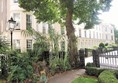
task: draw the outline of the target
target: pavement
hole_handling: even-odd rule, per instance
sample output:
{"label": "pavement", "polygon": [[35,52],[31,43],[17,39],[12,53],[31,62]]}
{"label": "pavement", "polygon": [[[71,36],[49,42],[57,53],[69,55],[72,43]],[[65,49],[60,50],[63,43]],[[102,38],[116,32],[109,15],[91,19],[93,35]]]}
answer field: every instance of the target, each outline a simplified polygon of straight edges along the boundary
{"label": "pavement", "polygon": [[49,83],[70,83],[76,78],[80,76],[85,74],[85,69],[75,69],[77,70],[73,70],[65,72],[61,74],[56,75],[50,78],[48,82]]}
{"label": "pavement", "polygon": [[[76,78],[80,76],[85,74],[85,69],[75,69],[77,70],[72,70],[59,74],[56,75],[50,78],[49,79],[48,83],[70,83]],[[92,57],[89,57],[85,58],[85,65],[89,62],[93,62]]]}

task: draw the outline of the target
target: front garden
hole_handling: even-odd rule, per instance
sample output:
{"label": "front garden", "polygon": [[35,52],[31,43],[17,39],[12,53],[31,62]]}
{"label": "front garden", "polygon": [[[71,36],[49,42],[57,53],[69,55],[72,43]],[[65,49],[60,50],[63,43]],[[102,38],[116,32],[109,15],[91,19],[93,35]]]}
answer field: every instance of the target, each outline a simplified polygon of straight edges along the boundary
{"label": "front garden", "polygon": [[[63,38],[65,36],[56,34],[54,30],[52,30],[50,31],[50,35],[48,36],[42,34],[33,30],[31,32],[27,31],[22,32],[23,35],[26,36],[32,36],[29,34],[33,33],[31,34],[35,35],[35,42],[33,45],[33,49],[28,49],[27,52],[22,52],[22,53],[16,50],[11,50],[9,47],[10,45],[7,40],[3,41],[5,39],[1,38],[0,39],[0,59],[0,79],[3,80],[4,80],[8,82],[17,83],[35,83],[40,81],[45,83],[48,81],[48,77],[50,77],[56,74],[57,73],[63,72],[71,69],[71,65],[69,64],[68,51],[67,53],[64,49],[62,50],[59,49],[59,42],[64,41]],[[49,51],[50,50],[52,51]]]}
{"label": "front garden", "polygon": [[[0,39],[0,65],[0,79],[4,80],[11,83],[30,83],[43,82],[47,83],[49,77],[50,77],[58,73],[64,72],[71,69],[76,68],[81,66],[86,69],[86,72],[87,76],[83,76],[75,79],[75,80],[72,81],[72,83],[118,83],[118,71],[109,70],[107,69],[103,69],[97,68],[95,64],[93,63],[88,63],[85,68],[84,65],[84,63],[80,63],[80,62],[84,62],[84,53],[82,49],[80,52],[80,61],[74,67],[70,65],[68,56],[68,52],[67,52],[63,49],[64,50],[59,50],[59,45],[60,40],[63,40],[63,37],[64,36],[56,34],[52,29],[50,36],[48,37],[39,33],[32,31],[32,34],[35,35],[35,42],[33,45],[33,49],[28,49],[27,52],[22,52],[22,53],[16,50],[11,50],[9,49],[9,45],[7,41],[1,38]],[[24,32],[26,34],[30,34],[25,32]],[[51,50],[51,51],[48,50],[52,49]],[[95,77],[90,77],[93,76]]]}
{"label": "front garden", "polygon": [[87,63],[85,70],[86,70],[86,74],[77,78],[72,81],[72,83],[118,83],[118,70],[107,69],[103,69],[95,67],[96,66],[92,63]]}

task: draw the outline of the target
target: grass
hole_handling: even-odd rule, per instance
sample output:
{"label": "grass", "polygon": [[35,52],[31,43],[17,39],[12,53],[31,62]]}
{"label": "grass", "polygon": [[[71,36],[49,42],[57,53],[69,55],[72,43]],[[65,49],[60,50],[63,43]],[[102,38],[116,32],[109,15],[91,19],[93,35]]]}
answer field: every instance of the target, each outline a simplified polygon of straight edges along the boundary
{"label": "grass", "polygon": [[98,83],[98,80],[94,78],[88,77],[78,77],[80,78],[76,78],[76,79],[71,82],[73,83]]}
{"label": "grass", "polygon": [[5,80],[0,80],[0,83],[6,83]]}

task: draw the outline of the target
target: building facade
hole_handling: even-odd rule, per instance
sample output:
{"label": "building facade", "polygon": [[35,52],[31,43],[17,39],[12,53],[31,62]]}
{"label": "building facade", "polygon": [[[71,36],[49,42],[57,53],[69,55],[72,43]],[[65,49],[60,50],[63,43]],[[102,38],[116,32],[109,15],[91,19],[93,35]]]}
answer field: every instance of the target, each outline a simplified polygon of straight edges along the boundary
{"label": "building facade", "polygon": [[0,33],[1,35],[3,31],[4,32],[5,29],[3,28],[6,27],[7,21],[7,0],[0,0]]}
{"label": "building facade", "polygon": [[100,23],[102,24],[96,25],[91,29],[85,29],[81,27],[77,28],[76,29],[76,34],[78,38],[78,49],[83,48],[93,48],[97,46],[99,46],[100,43],[105,43],[103,44],[107,43],[110,44],[115,43],[114,32],[114,27],[110,24],[104,24]]}
{"label": "building facade", "polygon": [[[33,45],[33,37],[24,37],[22,34],[22,30],[26,30],[31,27],[37,31],[42,32],[40,33],[48,34],[49,26],[49,25],[50,24],[41,22],[42,23],[37,23],[37,19],[36,21],[35,17],[32,12],[25,12],[25,10],[19,7],[18,0],[0,0],[0,32],[1,33],[8,38],[9,41],[11,37],[8,24],[8,20],[12,17],[16,22],[16,26],[14,31],[13,32],[13,48],[16,49],[21,49],[22,52],[27,50],[28,49],[32,49]],[[101,24],[96,26],[94,27],[96,28],[88,30],[84,30],[81,26],[75,26],[76,28],[75,27],[76,32],[75,33],[78,38],[78,49],[83,48],[90,48],[96,45],[97,45],[102,42],[114,43],[114,31],[112,26],[108,25]],[[56,23],[54,24],[52,24],[52,26],[55,30],[57,32],[60,34],[66,34],[65,28],[61,27],[60,24]],[[67,45],[67,39],[66,37],[64,41],[60,41],[59,48],[60,46],[60,49],[65,47],[66,51]]]}

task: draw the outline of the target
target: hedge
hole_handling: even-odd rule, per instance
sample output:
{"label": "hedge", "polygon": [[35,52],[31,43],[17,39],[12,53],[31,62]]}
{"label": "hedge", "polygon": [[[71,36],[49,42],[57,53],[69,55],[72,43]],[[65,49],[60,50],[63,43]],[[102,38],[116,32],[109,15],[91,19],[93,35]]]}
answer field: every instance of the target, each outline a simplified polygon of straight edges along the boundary
{"label": "hedge", "polygon": [[87,63],[85,70],[86,68],[86,74],[91,76],[95,76],[98,77],[102,71],[106,70],[104,69],[103,69],[95,67],[96,66],[92,63]]}
{"label": "hedge", "polygon": [[102,71],[106,70],[104,69],[102,69],[94,67],[86,67],[86,74],[91,76],[95,76],[98,77]]}
{"label": "hedge", "polygon": [[115,71],[111,70],[107,70],[103,71],[99,76],[98,79],[99,83],[118,83],[118,80],[115,75]]}

